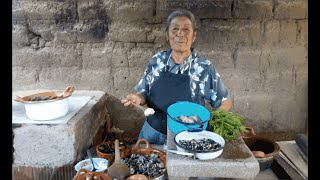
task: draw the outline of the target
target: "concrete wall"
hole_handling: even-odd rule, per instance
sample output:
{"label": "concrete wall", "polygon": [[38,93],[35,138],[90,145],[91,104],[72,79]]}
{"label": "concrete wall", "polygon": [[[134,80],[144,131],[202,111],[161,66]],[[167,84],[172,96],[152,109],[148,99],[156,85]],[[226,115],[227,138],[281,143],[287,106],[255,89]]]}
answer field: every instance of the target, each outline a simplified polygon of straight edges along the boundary
{"label": "concrete wall", "polygon": [[[200,31],[194,47],[214,63],[221,75],[232,96],[233,104],[232,111],[241,114],[246,120],[246,124],[252,126],[258,132],[301,132],[305,131],[307,119],[308,61],[308,36],[307,32],[308,18],[307,0],[201,0],[194,1],[188,0],[128,0],[124,1],[112,0],[13,0],[12,5],[12,30],[13,50],[12,60],[13,90],[26,90],[44,88],[64,89],[69,84],[74,85],[76,89],[91,90],[102,90],[116,97],[120,98],[133,91],[134,85],[138,83],[147,63],[153,54],[168,47],[165,41],[164,20],[169,13],[178,7],[188,9],[194,13],[197,18]],[[131,118],[127,113],[125,118]]]}

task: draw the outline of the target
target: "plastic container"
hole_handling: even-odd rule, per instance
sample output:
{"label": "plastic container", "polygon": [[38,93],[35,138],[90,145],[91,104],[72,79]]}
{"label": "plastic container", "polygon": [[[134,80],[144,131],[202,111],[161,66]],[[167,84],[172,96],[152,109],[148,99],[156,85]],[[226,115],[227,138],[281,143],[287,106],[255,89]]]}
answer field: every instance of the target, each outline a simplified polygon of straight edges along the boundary
{"label": "plastic container", "polygon": [[206,129],[208,125],[208,120],[210,119],[210,111],[205,107],[199,104],[194,103],[186,101],[180,101],[178,102],[173,104],[168,107],[167,112],[171,117],[176,118],[179,116],[189,116],[198,115],[202,121],[207,121],[202,125],[187,125],[176,121],[167,116],[167,121],[169,129],[175,134],[176,134],[183,131],[192,129],[197,128]]}

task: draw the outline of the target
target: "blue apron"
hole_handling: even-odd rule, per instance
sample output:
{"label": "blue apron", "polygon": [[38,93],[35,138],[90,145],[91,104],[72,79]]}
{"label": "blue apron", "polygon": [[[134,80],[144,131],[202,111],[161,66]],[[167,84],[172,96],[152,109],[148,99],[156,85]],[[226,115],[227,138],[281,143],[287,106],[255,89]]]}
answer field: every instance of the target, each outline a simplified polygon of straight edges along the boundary
{"label": "blue apron", "polygon": [[161,72],[159,79],[155,81],[150,89],[150,92],[146,99],[148,106],[155,110],[155,114],[148,116],[144,123],[139,135],[139,139],[143,138],[147,139],[150,143],[155,144],[162,144],[166,141],[167,127],[167,114],[166,116],[167,109],[170,105],[178,101],[188,101],[192,102],[191,93],[190,82],[190,78],[186,70],[182,75],[181,73],[175,74],[167,71],[168,68],[166,67],[164,72]]}

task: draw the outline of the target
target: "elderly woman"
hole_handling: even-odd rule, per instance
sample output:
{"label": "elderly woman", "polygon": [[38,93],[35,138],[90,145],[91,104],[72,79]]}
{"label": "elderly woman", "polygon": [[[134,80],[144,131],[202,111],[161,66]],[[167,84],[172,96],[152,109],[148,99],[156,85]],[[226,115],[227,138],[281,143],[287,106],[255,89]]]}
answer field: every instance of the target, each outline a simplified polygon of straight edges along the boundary
{"label": "elderly woman", "polygon": [[210,61],[198,54],[192,46],[197,36],[197,27],[194,15],[190,12],[185,10],[176,10],[168,16],[166,24],[166,36],[171,48],[157,53],[151,58],[141,79],[134,89],[138,92],[137,93],[127,95],[126,99],[121,100],[125,107],[132,104],[147,105],[155,110],[155,114],[147,117],[138,137],[147,139],[151,143],[158,144],[162,144],[166,141],[167,127],[167,121],[166,110],[172,104],[178,101],[188,101],[200,104],[204,106],[206,100],[216,110],[224,110],[229,111],[232,105],[228,91],[216,69]]}

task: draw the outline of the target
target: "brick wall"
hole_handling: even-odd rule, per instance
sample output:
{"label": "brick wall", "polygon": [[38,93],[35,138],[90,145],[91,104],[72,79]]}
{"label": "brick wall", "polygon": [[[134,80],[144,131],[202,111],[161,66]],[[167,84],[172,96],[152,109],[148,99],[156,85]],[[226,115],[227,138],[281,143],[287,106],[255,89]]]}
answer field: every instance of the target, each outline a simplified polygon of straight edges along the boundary
{"label": "brick wall", "polygon": [[[168,47],[165,41],[164,20],[169,13],[177,7],[188,9],[196,15],[199,28],[199,35],[196,41],[195,48],[214,63],[222,77],[232,96],[233,104],[232,111],[240,114],[246,118],[246,124],[254,127],[256,132],[303,132],[306,127],[307,115],[308,65],[308,42],[307,35],[308,17],[307,0],[199,0],[195,1],[187,0],[137,0],[133,1],[101,0],[13,0],[12,5],[12,38],[13,90],[26,90],[44,88],[64,89],[67,85],[72,84],[78,89],[93,90],[101,90],[120,98],[133,91],[134,85],[138,83],[139,79],[145,68],[146,64],[154,53]],[[130,114],[125,116],[130,119]]]}

